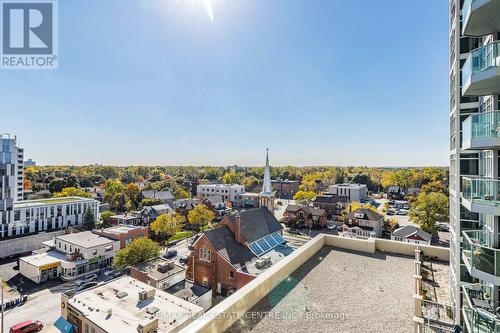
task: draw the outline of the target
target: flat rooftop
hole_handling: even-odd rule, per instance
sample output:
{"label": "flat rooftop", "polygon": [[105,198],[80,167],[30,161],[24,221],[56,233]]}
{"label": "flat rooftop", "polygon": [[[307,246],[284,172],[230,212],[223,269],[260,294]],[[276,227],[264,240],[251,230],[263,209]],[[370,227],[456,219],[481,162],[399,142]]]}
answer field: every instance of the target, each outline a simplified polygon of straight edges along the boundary
{"label": "flat rooftop", "polygon": [[323,247],[251,309],[226,331],[227,333],[260,332],[272,332],[301,333],[305,331],[315,332],[413,332],[414,297],[414,257],[378,252],[373,254],[344,250],[327,246]]}
{"label": "flat rooftop", "polygon": [[[69,299],[68,304],[83,313],[86,318],[108,332],[135,332],[139,324],[145,325],[158,318],[158,332],[164,333],[178,330],[194,319],[198,315],[203,314],[203,308],[150,286],[127,276],[120,278],[92,289],[79,293]],[[139,292],[154,290],[154,296],[144,301],[139,300]]]}
{"label": "flat rooftop", "polygon": [[[259,275],[267,269],[273,265],[277,263],[293,252],[294,250],[293,248],[285,244],[277,246],[270,251],[262,255],[261,257],[252,259],[252,261],[246,262],[245,265],[240,270],[244,272],[255,276]],[[268,258],[268,264],[263,267],[259,268],[257,264],[258,260],[264,258]]]}
{"label": "flat rooftop", "polygon": [[14,208],[22,208],[42,206],[70,203],[90,201],[95,201],[90,198],[76,197],[61,197],[59,198],[38,199],[36,200],[24,200],[14,203]]}
{"label": "flat rooftop", "polygon": [[58,236],[55,239],[67,242],[79,247],[84,248],[90,248],[98,246],[107,245],[113,243],[117,241],[106,237],[96,234],[91,231],[85,231],[81,232]]}
{"label": "flat rooftop", "polygon": [[[49,251],[20,258],[19,259],[36,267],[53,264],[61,262],[67,262],[66,254],[56,251]],[[73,263],[83,262],[86,260],[74,260]]]}
{"label": "flat rooftop", "polygon": [[126,234],[132,230],[143,229],[147,228],[147,227],[128,225],[117,225],[119,226],[115,226],[103,229],[102,232],[110,234],[118,235],[122,234]]}
{"label": "flat rooftop", "polygon": [[[177,265],[173,262],[160,258],[156,258],[156,259],[144,262],[139,264],[134,267],[142,272],[146,273],[148,276],[156,280],[156,281],[160,281],[177,274],[183,272],[185,269]],[[170,263],[172,268],[164,272],[158,271],[158,267],[163,264],[164,265],[169,264]]]}

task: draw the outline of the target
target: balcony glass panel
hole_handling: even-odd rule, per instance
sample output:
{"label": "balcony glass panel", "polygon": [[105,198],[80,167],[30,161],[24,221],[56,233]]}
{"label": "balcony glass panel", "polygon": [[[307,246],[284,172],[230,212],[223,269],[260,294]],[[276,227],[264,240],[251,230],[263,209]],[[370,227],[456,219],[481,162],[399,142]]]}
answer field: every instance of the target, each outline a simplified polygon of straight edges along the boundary
{"label": "balcony glass panel", "polygon": [[500,111],[494,111],[492,112],[487,112],[475,114],[470,116],[464,120],[462,125],[463,131],[462,137],[464,142],[468,142],[477,139],[500,138]]}
{"label": "balcony glass panel", "polygon": [[486,178],[480,178],[462,177],[462,194],[463,198],[469,201],[474,204],[493,206],[500,206],[500,181],[498,180]]}
{"label": "balcony glass panel", "polygon": [[499,302],[494,302],[491,300],[492,288],[488,286],[477,284],[470,284],[462,287],[463,295],[463,308],[464,318],[468,323],[472,333],[485,333],[487,332],[500,333],[500,319],[495,312]]}
{"label": "balcony glass panel", "polygon": [[489,242],[491,238],[489,233],[479,230],[472,231],[463,231],[463,252],[471,266],[475,269],[494,276],[500,276],[500,249],[496,249],[492,248]]}
{"label": "balcony glass panel", "polygon": [[470,80],[471,76],[492,67],[500,67],[500,41],[496,41],[471,51],[462,69],[462,83],[463,85]]}

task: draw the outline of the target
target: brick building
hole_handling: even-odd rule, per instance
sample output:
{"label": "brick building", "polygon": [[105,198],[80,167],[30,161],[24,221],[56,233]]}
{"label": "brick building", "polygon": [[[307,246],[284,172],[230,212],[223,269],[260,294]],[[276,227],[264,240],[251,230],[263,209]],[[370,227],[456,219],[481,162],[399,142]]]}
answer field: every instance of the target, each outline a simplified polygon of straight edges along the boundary
{"label": "brick building", "polygon": [[349,203],[349,196],[329,195],[318,195],[313,202],[313,206],[317,208],[323,209],[326,211],[328,219],[335,219],[336,216],[341,216],[343,212],[347,207]]}
{"label": "brick building", "polygon": [[299,187],[300,183],[299,181],[287,180],[271,180],[273,191],[275,191],[276,195],[277,198],[284,199],[292,199],[295,194],[299,191]]}
{"label": "brick building", "polygon": [[327,214],[324,209],[298,205],[288,205],[283,215],[285,219],[295,221],[301,225],[311,228],[319,229],[325,227],[327,224]]}
{"label": "brick building", "polygon": [[273,215],[264,207],[240,211],[235,214],[225,216],[221,221],[218,227],[204,232],[196,241],[188,262],[186,274],[186,279],[200,285],[212,288],[217,294],[229,294],[245,285],[266,269],[293,251],[286,245],[282,235],[283,228]]}

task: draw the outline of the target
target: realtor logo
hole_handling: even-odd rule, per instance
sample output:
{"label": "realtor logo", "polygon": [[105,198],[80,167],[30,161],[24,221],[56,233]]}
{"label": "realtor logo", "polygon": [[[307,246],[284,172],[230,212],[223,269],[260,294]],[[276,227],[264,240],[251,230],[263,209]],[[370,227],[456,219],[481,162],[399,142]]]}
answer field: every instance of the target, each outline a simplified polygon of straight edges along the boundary
{"label": "realtor logo", "polygon": [[56,69],[58,65],[57,14],[57,2],[53,0],[33,0],[28,2],[10,1],[5,0],[0,2],[1,6],[0,13],[1,25],[1,57],[0,68],[5,69]]}

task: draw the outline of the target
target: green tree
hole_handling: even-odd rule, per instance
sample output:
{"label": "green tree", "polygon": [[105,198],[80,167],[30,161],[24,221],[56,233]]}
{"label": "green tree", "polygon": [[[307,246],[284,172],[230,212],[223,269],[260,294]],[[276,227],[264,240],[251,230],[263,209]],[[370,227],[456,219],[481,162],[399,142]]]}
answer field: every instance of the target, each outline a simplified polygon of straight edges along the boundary
{"label": "green tree", "polygon": [[140,204],[141,207],[152,206],[158,205],[163,203],[162,202],[160,199],[151,198],[153,199],[143,199]]}
{"label": "green tree", "polygon": [[427,193],[431,193],[433,192],[445,194],[447,196],[449,195],[448,191],[448,187],[444,185],[443,181],[439,180],[435,180],[437,181],[432,181],[423,185],[421,188],[421,192]]}
{"label": "green tree", "polygon": [[126,203],[126,198],[124,194],[124,187],[119,180],[110,179],[105,182],[104,191],[104,201],[110,204],[113,209],[121,208],[117,210],[122,210]]}
{"label": "green tree", "polygon": [[83,216],[83,224],[87,230],[92,230],[95,228],[96,222],[95,217],[93,211],[89,208],[87,208]]}
{"label": "green tree", "polygon": [[141,191],[139,186],[138,185],[134,183],[129,183],[131,184],[126,185],[124,189],[124,192],[127,198],[130,202],[131,206],[132,209],[136,209],[138,207],[139,203],[139,196]]}
{"label": "green tree", "polygon": [[112,223],[111,218],[111,217],[115,214],[111,211],[108,210],[101,213],[100,216],[101,225],[103,228],[110,227]]}
{"label": "green tree", "polygon": [[437,230],[436,222],[441,221],[448,221],[448,208],[449,202],[447,196],[441,193],[436,192],[428,193],[423,192],[418,195],[416,200],[412,203],[409,215],[410,220],[419,225],[423,230],[432,234],[436,232]]}
{"label": "green tree", "polygon": [[125,248],[118,251],[114,259],[114,265],[119,268],[124,268],[124,267],[137,265],[139,263],[155,258],[160,254],[161,250],[160,245],[148,238],[137,238],[125,247]]}
{"label": "green tree", "polygon": [[205,226],[210,225],[212,221],[215,217],[215,215],[208,207],[203,204],[198,204],[192,209],[188,212],[188,221],[189,223],[198,227],[199,227],[202,231]]}
{"label": "green tree", "polygon": [[53,197],[68,197],[72,196],[79,197],[91,198],[91,194],[81,189],[73,187],[66,187],[60,192],[55,193]]}
{"label": "green tree", "polygon": [[150,228],[159,238],[163,242],[168,239],[177,232],[179,231],[182,225],[186,220],[184,216],[178,213],[166,213],[158,216],[156,220],[150,224]]}
{"label": "green tree", "polygon": [[176,199],[180,199],[189,198],[190,196],[190,194],[183,188],[179,186],[175,189],[175,190],[173,194],[175,198]]}
{"label": "green tree", "polygon": [[299,191],[294,195],[293,199],[299,202],[299,203],[307,205],[316,198],[316,193],[312,191]]}
{"label": "green tree", "polygon": [[242,175],[233,171],[229,171],[223,175],[222,179],[225,184],[238,184],[241,182],[242,176]]}

